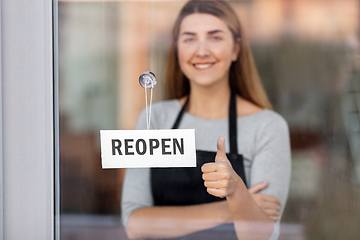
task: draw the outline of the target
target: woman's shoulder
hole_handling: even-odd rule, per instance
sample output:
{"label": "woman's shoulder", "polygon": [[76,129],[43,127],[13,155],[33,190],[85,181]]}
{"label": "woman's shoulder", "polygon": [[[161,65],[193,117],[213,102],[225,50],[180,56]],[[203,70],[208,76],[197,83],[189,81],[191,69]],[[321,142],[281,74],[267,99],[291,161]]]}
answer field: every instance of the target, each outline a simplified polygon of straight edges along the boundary
{"label": "woman's shoulder", "polygon": [[288,125],[285,119],[278,113],[272,110],[267,109],[263,109],[263,110],[248,116],[246,120],[248,124],[252,125],[256,129],[258,133],[264,132],[271,133],[280,133],[282,132],[287,133],[288,131]]}
{"label": "woman's shoulder", "polygon": [[256,128],[257,130],[266,129],[270,130],[271,129],[276,129],[283,128],[287,129],[288,125],[285,119],[278,113],[272,110],[267,109],[263,109],[255,113],[241,117],[238,117],[238,121],[240,121],[240,124],[244,124],[250,127],[252,126]]}
{"label": "woman's shoulder", "polygon": [[259,110],[258,114],[254,114],[254,117],[260,120],[261,119],[265,122],[281,122],[286,123],[286,120],[278,113],[272,110],[268,109],[264,109],[260,111]]}
{"label": "woman's shoulder", "polygon": [[152,105],[152,110],[155,115],[166,115],[170,114],[171,115],[178,112],[181,108],[181,105],[178,99],[172,99],[170,100],[165,100],[157,102]]}
{"label": "woman's shoulder", "polygon": [[152,106],[152,120],[154,123],[154,127],[157,128],[170,128],[172,123],[174,122],[177,115],[181,108],[181,106],[180,102],[176,99],[171,99],[173,100],[166,100],[155,103]]}
{"label": "woman's shoulder", "polygon": [[180,108],[181,106],[178,99],[173,99],[169,100],[165,100],[154,103],[152,107],[157,110],[164,110],[176,108]]}
{"label": "woman's shoulder", "polygon": [[[176,99],[173,99],[169,100],[165,100],[157,102],[152,104],[151,107],[152,114],[165,114],[169,112],[174,112],[179,111],[179,110],[181,107],[180,101]],[[147,108],[143,108],[141,112],[141,115],[145,115],[146,109]],[[147,107],[149,108],[148,110],[151,108]]]}

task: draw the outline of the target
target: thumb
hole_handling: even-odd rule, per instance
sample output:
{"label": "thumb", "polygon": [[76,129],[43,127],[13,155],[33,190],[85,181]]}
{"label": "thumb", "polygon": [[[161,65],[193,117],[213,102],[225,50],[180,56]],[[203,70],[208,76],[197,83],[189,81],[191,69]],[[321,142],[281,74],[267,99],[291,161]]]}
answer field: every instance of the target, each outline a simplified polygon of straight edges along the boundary
{"label": "thumb", "polygon": [[269,182],[267,179],[266,181],[259,183],[255,184],[255,185],[248,189],[248,192],[251,194],[256,193],[264,189],[268,186]]}
{"label": "thumb", "polygon": [[225,146],[225,137],[221,136],[218,138],[217,145],[217,153],[215,158],[215,162],[221,161],[222,160],[227,159],[226,155]]}

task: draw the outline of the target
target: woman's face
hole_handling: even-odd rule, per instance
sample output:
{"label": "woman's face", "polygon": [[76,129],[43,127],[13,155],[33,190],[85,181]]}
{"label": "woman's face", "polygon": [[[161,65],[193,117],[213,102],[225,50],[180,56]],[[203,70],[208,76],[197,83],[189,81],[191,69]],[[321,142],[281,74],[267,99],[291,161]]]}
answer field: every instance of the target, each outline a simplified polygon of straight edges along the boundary
{"label": "woman's face", "polygon": [[213,86],[220,83],[228,83],[229,70],[231,63],[237,59],[238,49],[234,42],[232,33],[224,21],[210,14],[199,14],[197,13],[186,16],[181,22],[177,47],[178,47],[178,58],[180,67],[184,74],[190,81],[191,85],[195,84],[199,86],[206,87]]}

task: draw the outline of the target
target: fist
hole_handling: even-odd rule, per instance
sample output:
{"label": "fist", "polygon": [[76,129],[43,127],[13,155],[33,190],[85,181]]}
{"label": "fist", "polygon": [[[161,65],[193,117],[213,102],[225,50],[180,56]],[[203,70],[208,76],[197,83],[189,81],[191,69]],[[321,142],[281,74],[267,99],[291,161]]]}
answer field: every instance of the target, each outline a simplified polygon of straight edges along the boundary
{"label": "fist", "polygon": [[222,198],[232,196],[237,188],[239,187],[242,182],[241,178],[237,174],[233,169],[231,164],[229,160],[227,159],[225,149],[225,139],[222,135],[218,140],[217,145],[217,154],[215,158],[215,162],[212,162],[204,164],[201,169],[203,173],[202,177],[204,181],[204,184],[207,189],[208,193],[214,196],[220,197]]}

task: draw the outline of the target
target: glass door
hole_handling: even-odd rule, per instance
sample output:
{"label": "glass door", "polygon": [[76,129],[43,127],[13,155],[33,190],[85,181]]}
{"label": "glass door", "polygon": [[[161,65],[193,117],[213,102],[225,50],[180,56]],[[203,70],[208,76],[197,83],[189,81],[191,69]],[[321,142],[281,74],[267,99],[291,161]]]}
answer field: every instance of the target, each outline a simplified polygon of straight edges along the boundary
{"label": "glass door", "polygon": [[[285,1],[277,0],[271,1],[253,0],[249,1],[230,1],[240,18],[250,40],[257,67],[275,111],[282,115],[289,124],[292,154],[292,173],[289,196],[282,219],[280,239],[359,239],[360,194],[359,189],[360,175],[359,90],[359,2],[355,0],[343,1]],[[58,0],[59,95],[59,149],[60,209],[60,240],[101,239],[128,239],[120,219],[121,212],[120,205],[124,169],[101,169],[99,131],[105,129],[134,129],[139,113],[145,106],[143,90],[137,80],[141,73],[148,70],[154,71],[158,78],[158,84],[154,90],[154,102],[164,100],[164,73],[171,29],[177,15],[185,1],[86,1]]]}

